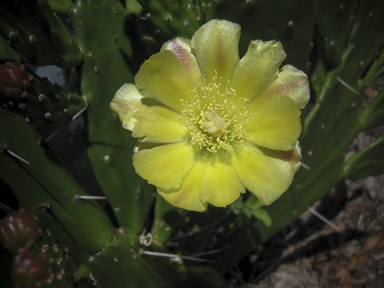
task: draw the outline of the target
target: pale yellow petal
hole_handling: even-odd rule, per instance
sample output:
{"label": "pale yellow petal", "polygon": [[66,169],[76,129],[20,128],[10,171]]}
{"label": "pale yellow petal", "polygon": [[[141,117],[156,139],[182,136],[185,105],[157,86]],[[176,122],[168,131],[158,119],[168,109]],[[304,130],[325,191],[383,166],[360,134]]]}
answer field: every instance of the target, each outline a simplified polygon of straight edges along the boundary
{"label": "pale yellow petal", "polygon": [[301,149],[299,141],[297,141],[296,144],[295,148],[292,150],[286,151],[274,150],[263,147],[258,146],[257,149],[261,151],[264,155],[269,157],[281,159],[285,161],[289,161],[295,173],[298,171],[301,166],[302,160]]}
{"label": "pale yellow petal", "polygon": [[237,173],[247,189],[259,199],[263,205],[269,205],[281,196],[289,187],[293,179],[294,169],[290,161],[267,156],[259,149],[254,146],[244,143],[244,146],[236,149],[232,161]]}
{"label": "pale yellow petal", "polygon": [[149,149],[140,149],[140,143],[138,143],[138,152],[133,155],[133,164],[137,173],[151,184],[163,189],[179,188],[184,178],[188,173],[194,164],[195,160],[195,155],[194,150],[191,144],[187,142],[181,142],[177,143],[169,144],[159,146]]}
{"label": "pale yellow petal", "polygon": [[182,111],[181,99],[188,100],[193,96],[187,93],[193,89],[193,81],[186,67],[180,59],[171,51],[167,50],[163,50],[149,58],[141,67],[135,78],[136,85],[141,94],[145,97],[154,99],[176,111]]}
{"label": "pale yellow petal", "polygon": [[267,148],[278,150],[285,150],[285,151],[294,149],[297,140],[301,132],[300,111],[292,99],[284,96],[270,99],[267,101],[259,101],[258,97],[250,106],[249,110],[251,114],[249,117],[249,121],[244,124],[245,132],[243,135],[244,138],[257,145],[263,146]]}
{"label": "pale yellow petal", "polygon": [[195,57],[191,51],[191,45],[190,40],[178,37],[177,38],[170,40],[163,45],[161,50],[168,50],[173,52],[181,61],[187,69],[192,79],[195,86],[202,86],[202,79],[199,66]]}
{"label": "pale yellow petal", "polygon": [[158,193],[167,201],[174,206],[188,210],[193,211],[198,211],[200,212],[206,210],[207,204],[201,202],[200,197],[200,190],[201,180],[206,168],[206,162],[197,161],[195,165],[192,168],[183,180],[183,181],[179,189],[170,189],[168,190],[160,188],[157,189]]}
{"label": "pale yellow petal", "polygon": [[276,79],[278,75],[280,65],[286,56],[281,43],[274,40],[264,42],[260,40],[256,40],[251,42],[246,53],[239,63],[234,72],[230,82],[231,87],[235,90],[238,97],[252,100],[266,90]]}
{"label": "pale yellow petal", "polygon": [[239,198],[240,194],[245,192],[245,188],[231,162],[230,155],[226,152],[218,151],[207,159],[206,158],[207,164],[205,172],[202,178],[200,197],[202,204],[207,202],[219,207],[224,207],[232,203]]}
{"label": "pale yellow petal", "polygon": [[141,141],[147,141],[159,143],[166,143],[184,141],[188,129],[180,124],[179,114],[153,99],[144,98],[133,84],[124,84],[116,93],[110,105],[111,109],[118,115],[122,123],[123,127],[133,132],[132,136],[135,137],[142,138]]}
{"label": "pale yellow petal", "polygon": [[223,84],[223,88],[227,87],[227,83],[231,76],[239,61],[239,54],[238,47],[241,29],[239,25],[225,20],[212,20],[201,26],[199,30],[194,35],[191,41],[192,52],[196,57],[201,71],[205,79],[207,84],[211,83],[214,76],[217,74]]}
{"label": "pale yellow petal", "polygon": [[286,65],[282,67],[275,82],[265,91],[259,97],[271,98],[276,97],[283,96],[290,97],[296,104],[299,109],[303,109],[309,101],[310,92],[308,78],[305,73],[301,71],[290,65]]}

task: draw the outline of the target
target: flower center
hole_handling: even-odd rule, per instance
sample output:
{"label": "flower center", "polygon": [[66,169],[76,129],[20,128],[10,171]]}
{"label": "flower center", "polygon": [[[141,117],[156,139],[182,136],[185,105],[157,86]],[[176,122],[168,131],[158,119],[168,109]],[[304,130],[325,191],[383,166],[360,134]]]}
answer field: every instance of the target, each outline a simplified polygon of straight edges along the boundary
{"label": "flower center", "polygon": [[182,104],[184,108],[181,119],[182,124],[189,129],[192,143],[197,144],[200,149],[205,149],[214,153],[221,149],[228,151],[233,151],[233,145],[243,141],[242,136],[244,132],[243,123],[247,121],[248,99],[238,98],[234,90],[228,84],[226,89],[222,89],[220,80],[216,75],[211,83],[207,85],[205,83],[200,87],[196,87],[189,93],[193,93],[193,102],[186,101],[182,100]]}
{"label": "flower center", "polygon": [[209,133],[214,133],[221,129],[225,127],[226,123],[224,119],[217,114],[215,110],[212,110],[211,113],[207,112],[203,115],[210,121],[206,121],[202,122],[202,126],[206,128]]}

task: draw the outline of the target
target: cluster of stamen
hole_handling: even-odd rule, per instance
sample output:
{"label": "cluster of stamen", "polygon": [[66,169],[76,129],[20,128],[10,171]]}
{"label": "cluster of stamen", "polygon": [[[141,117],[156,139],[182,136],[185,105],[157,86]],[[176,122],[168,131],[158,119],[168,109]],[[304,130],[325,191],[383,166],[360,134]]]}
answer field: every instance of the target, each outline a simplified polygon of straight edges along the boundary
{"label": "cluster of stamen", "polygon": [[181,123],[189,129],[191,142],[198,145],[200,149],[205,149],[211,152],[216,152],[221,149],[229,151],[233,151],[233,145],[242,141],[242,136],[244,132],[243,123],[247,121],[248,105],[248,99],[241,98],[237,98],[235,91],[228,84],[223,92],[222,85],[216,74],[211,83],[207,85],[204,80],[202,87],[197,87],[189,93],[193,93],[193,102],[182,100],[182,104],[184,108],[182,112]]}

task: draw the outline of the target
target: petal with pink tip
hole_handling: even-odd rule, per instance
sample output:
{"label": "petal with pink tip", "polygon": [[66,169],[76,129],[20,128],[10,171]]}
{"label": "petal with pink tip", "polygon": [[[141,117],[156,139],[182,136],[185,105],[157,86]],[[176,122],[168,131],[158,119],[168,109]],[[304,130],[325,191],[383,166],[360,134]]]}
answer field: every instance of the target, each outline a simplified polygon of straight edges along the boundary
{"label": "petal with pink tip", "polygon": [[172,51],[164,50],[156,54],[151,56],[141,67],[135,78],[136,85],[140,93],[145,97],[154,99],[176,111],[180,112],[183,108],[181,104],[182,99],[191,100],[189,99],[193,96],[188,94],[194,87],[193,80],[186,67],[180,59]]}

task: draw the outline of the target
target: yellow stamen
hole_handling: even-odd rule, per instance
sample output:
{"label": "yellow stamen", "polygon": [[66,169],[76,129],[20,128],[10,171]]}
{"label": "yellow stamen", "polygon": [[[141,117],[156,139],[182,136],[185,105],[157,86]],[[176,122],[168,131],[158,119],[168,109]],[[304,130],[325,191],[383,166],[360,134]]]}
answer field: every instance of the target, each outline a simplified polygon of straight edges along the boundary
{"label": "yellow stamen", "polygon": [[197,144],[200,149],[205,149],[213,153],[221,149],[229,151],[234,151],[232,145],[243,141],[242,136],[244,132],[243,123],[247,121],[248,99],[241,98],[237,98],[234,90],[228,85],[225,91],[221,93],[221,84],[216,74],[211,84],[206,85],[204,80],[202,87],[197,87],[189,93],[193,93],[193,100],[191,103],[187,101],[182,101],[182,104],[185,109],[182,112],[181,123],[189,129],[192,143]]}

